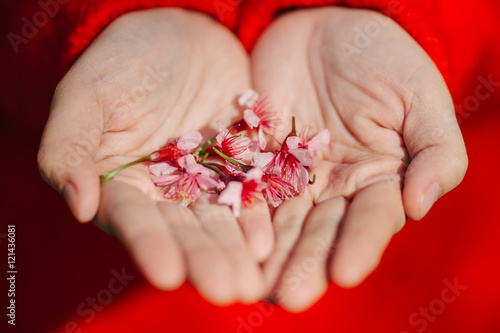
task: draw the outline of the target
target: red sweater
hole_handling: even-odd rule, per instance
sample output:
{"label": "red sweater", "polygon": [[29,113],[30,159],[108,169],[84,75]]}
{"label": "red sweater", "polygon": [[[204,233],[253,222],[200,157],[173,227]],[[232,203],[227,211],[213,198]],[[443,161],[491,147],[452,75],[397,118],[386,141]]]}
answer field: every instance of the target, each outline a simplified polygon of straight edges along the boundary
{"label": "red sweater", "polygon": [[[466,137],[471,160],[468,176],[460,187],[442,199],[425,221],[407,226],[393,240],[377,273],[358,289],[347,291],[332,286],[328,293],[313,309],[299,316],[291,316],[277,308],[273,310],[261,305],[235,306],[228,309],[219,309],[202,300],[189,285],[170,293],[163,293],[142,284],[127,254],[118,245],[92,225],[83,226],[73,223],[63,201],[43,183],[36,171],[35,156],[39,137],[46,120],[54,87],[71,64],[92,40],[114,19],[125,12],[160,6],[177,6],[201,11],[211,15],[235,32],[249,51],[267,25],[278,15],[287,9],[334,4],[380,10],[392,17],[417,40],[437,64],[444,75],[458,109],[469,97],[473,97],[481,78],[500,82],[500,1],[494,0],[230,0],[189,1],[147,0],[4,0],[0,15],[2,42],[0,52],[0,95],[0,150],[9,163],[0,163],[0,184],[4,194],[0,201],[1,221],[18,224],[19,237],[16,249],[21,266],[18,295],[19,327],[24,332],[39,332],[40,327],[60,324],[63,329],[42,332],[173,332],[206,331],[205,326],[218,328],[219,332],[286,332],[300,331],[323,332],[418,332],[497,332],[500,327],[498,316],[500,293],[496,264],[500,251],[497,245],[500,231],[497,190],[500,184],[495,172],[500,160],[496,152],[500,143],[492,110],[500,101],[499,88],[466,123]],[[113,299],[103,312],[93,311],[86,298],[100,295],[112,277],[111,270],[123,268],[137,277],[135,285]],[[452,304],[440,302],[440,297],[455,280],[468,288]],[[433,306],[429,319],[425,321],[419,311]],[[90,322],[88,312],[97,315]]]}
{"label": "red sweater", "polygon": [[[381,0],[215,0],[206,1],[186,0],[92,0],[80,1],[58,0],[7,0],[7,8],[3,13],[3,21],[7,22],[9,43],[5,43],[0,54],[3,65],[13,63],[2,71],[20,79],[16,82],[1,82],[0,86],[6,97],[2,102],[12,118],[40,131],[47,115],[47,103],[54,86],[72,62],[105,27],[120,15],[131,11],[163,6],[176,6],[204,12],[211,15],[237,34],[246,48],[250,50],[260,35],[276,16],[286,10],[313,6],[340,5],[378,10],[393,18],[416,39],[436,63],[443,74],[455,99],[461,101],[467,94],[466,90],[478,84],[476,72],[500,76],[500,68],[494,61],[500,53],[500,47],[494,42],[500,31],[500,23],[495,14],[500,12],[500,3],[487,0],[477,0],[473,2],[462,0],[453,1]],[[29,100],[20,100],[18,92],[26,89],[32,94]],[[33,108],[31,103],[37,99],[39,108]]]}

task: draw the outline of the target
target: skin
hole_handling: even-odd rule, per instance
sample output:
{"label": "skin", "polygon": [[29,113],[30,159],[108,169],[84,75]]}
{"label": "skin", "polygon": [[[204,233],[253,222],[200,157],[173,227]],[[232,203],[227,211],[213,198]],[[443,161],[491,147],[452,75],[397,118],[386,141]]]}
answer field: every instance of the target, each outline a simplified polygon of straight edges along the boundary
{"label": "skin", "polygon": [[[271,295],[289,311],[304,311],[323,294],[330,278],[343,287],[357,286],[376,267],[389,240],[404,224],[407,216],[415,220],[421,219],[437,199],[460,183],[467,166],[467,157],[447,88],[436,67],[419,45],[396,24],[383,16],[367,11],[336,8],[293,11],[275,21],[261,37],[250,58],[232,34],[204,15],[176,9],[156,9],[124,15],[110,25],[85,51],[57,87],[49,119],[41,143],[38,162],[43,177],[64,196],[75,217],[82,222],[93,219],[100,228],[115,235],[123,242],[146,277],[159,289],[174,289],[188,278],[208,300],[221,305],[236,301],[249,302]],[[312,135],[327,127],[333,135],[330,145],[317,154],[309,173],[317,175],[317,182],[302,196],[285,201],[274,213],[273,220],[265,203],[245,210],[237,221],[226,206],[216,205],[214,196],[206,195],[190,208],[165,201],[152,183],[146,164],[137,165],[123,171],[112,180],[100,185],[98,175],[143,156],[163,146],[168,139],[198,129],[208,138],[216,133],[215,121],[240,119],[234,99],[250,86],[266,93],[272,106],[296,116],[298,129],[310,124]],[[356,53],[346,54],[339,45],[343,43],[355,45],[355,27],[364,28],[375,16],[386,22],[378,34]],[[281,141],[290,129],[287,124],[275,138]],[[151,69],[161,72],[152,77]]]}
{"label": "skin", "polygon": [[63,194],[76,218],[82,222],[93,220],[102,229],[117,236],[124,244],[148,280],[160,289],[175,289],[187,278],[195,285],[203,296],[217,304],[227,304],[235,301],[252,302],[264,296],[265,286],[259,263],[269,256],[274,240],[270,214],[265,203],[244,211],[237,222],[228,207],[215,204],[212,196],[205,196],[189,209],[165,200],[153,183],[146,162],[123,171],[110,181],[100,184],[98,176],[163,147],[170,137],[177,137],[188,131],[200,130],[207,140],[217,133],[216,119],[221,119],[229,124],[239,116],[235,98],[251,85],[248,55],[230,32],[204,15],[176,9],[156,9],[122,16],[106,29],[81,56],[57,87],[50,116],[42,140],[39,155],[39,164],[43,177]]}
{"label": "skin", "polygon": [[[267,92],[271,103],[279,110],[286,110],[296,117],[299,129],[304,125],[310,125],[313,134],[327,127],[333,136],[330,145],[317,154],[309,173],[317,176],[317,182],[308,188],[306,195],[289,200],[279,207],[273,219],[276,236],[275,250],[264,266],[266,280],[278,301],[289,311],[302,311],[312,304],[325,292],[330,279],[342,287],[353,287],[362,282],[376,267],[391,237],[402,228],[407,217],[419,221],[438,198],[459,184],[467,168],[467,157],[461,133],[455,119],[452,100],[445,84],[435,65],[423,50],[406,32],[390,19],[371,11],[336,8],[322,8],[294,12],[284,16],[273,23],[260,39],[252,54],[252,70],[255,89]],[[348,52],[341,45],[355,45],[357,27],[362,30],[374,22],[385,22],[383,26],[367,45],[354,52]]]}

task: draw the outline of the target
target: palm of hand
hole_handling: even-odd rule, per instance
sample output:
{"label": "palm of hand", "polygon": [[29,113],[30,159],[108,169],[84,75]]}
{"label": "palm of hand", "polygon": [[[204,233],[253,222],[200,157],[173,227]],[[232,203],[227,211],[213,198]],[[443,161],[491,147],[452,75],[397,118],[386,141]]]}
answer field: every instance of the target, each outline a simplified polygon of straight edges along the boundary
{"label": "palm of hand", "polygon": [[[98,174],[102,174],[163,147],[168,140],[189,131],[200,130],[206,140],[216,134],[216,120],[220,119],[229,124],[239,116],[235,98],[250,85],[248,56],[231,34],[202,15],[168,9],[150,11],[123,16],[106,29],[81,57],[62,81],[55,96],[52,117],[57,120],[58,111],[82,98],[90,113],[75,115],[85,136],[86,129],[100,128],[100,140],[90,151],[90,158]],[[99,211],[94,223],[121,239],[147,278],[159,287],[168,289],[178,286],[187,275],[205,297],[216,303],[222,304],[236,300],[251,301],[263,296],[264,284],[258,265],[271,251],[273,238],[269,212],[264,204],[244,211],[238,222],[232,215],[228,207],[210,203],[214,200],[210,195],[200,198],[191,209],[167,202],[153,183],[147,165],[143,163],[129,167],[101,186]],[[64,139],[60,131],[44,140],[42,147]],[[98,188],[88,195],[99,201]],[[67,136],[78,142],[73,129]],[[51,133],[50,126],[58,127],[54,121],[49,122],[47,133]]]}
{"label": "palm of hand", "polygon": [[[236,300],[251,301],[263,296],[266,280],[268,291],[274,287],[280,302],[292,310],[303,310],[325,290],[329,275],[343,285],[356,285],[376,266],[389,239],[404,223],[405,215],[418,219],[425,215],[420,193],[432,183],[439,184],[441,195],[456,185],[463,175],[459,164],[455,173],[446,179],[435,166],[444,160],[458,160],[465,154],[456,122],[449,121],[437,132],[444,142],[437,144],[435,137],[421,137],[436,124],[440,125],[454,112],[446,88],[433,64],[415,42],[393,23],[384,29],[378,40],[352,57],[347,57],[337,48],[340,41],[352,42],[352,26],[370,20],[366,11],[359,16],[342,9],[329,8],[288,15],[278,21],[264,34],[252,55],[251,72],[247,56],[232,35],[200,15],[176,10],[155,10],[127,15],[114,22],[86,51],[62,81],[56,95],[39,154],[42,174],[65,195],[79,220],[91,219],[97,209],[100,194],[100,208],[95,222],[102,228],[117,235],[125,244],[148,279],[161,288],[173,288],[183,281],[186,274],[205,296],[218,304]],[[245,212],[237,222],[227,208],[213,204],[210,196],[203,197],[190,209],[166,202],[153,185],[146,165],[137,165],[125,170],[100,188],[94,177],[161,148],[170,138],[192,130],[200,130],[205,138],[212,137],[215,120],[222,119],[228,123],[238,117],[234,98],[252,84],[256,90],[265,91],[276,110],[285,109],[297,117],[299,127],[311,124],[312,134],[327,127],[333,135],[329,147],[320,152],[310,170],[318,179],[305,195],[285,201],[273,217],[276,241],[275,249],[265,264],[263,277],[256,263],[267,258],[274,243],[267,206],[261,205]],[[100,128],[100,139],[80,165],[63,173],[54,172],[52,161],[64,159],[61,149],[54,149],[60,141],[77,148],[89,129]],[[424,105],[445,109],[436,117],[430,110],[418,115]],[[68,183],[77,184],[79,200],[67,188]],[[68,120],[78,123],[81,135],[68,126]],[[75,105],[85,105],[84,110],[73,110]],[[451,152],[443,152],[442,147],[452,147]],[[341,237],[336,232],[343,225]]]}
{"label": "palm of hand", "polygon": [[[353,43],[355,26],[362,28],[379,14],[362,11],[330,8],[306,11],[289,15],[278,21],[264,34],[252,55],[252,66],[256,89],[266,91],[272,103],[279,109],[285,109],[297,118],[299,125],[312,125],[313,133],[327,127],[333,136],[330,145],[319,153],[310,169],[318,178],[305,197],[290,199],[278,209],[273,219],[277,240],[276,249],[264,267],[267,282],[279,301],[290,310],[299,311],[307,307],[324,292],[330,277],[343,286],[356,286],[375,268],[392,235],[404,225],[406,215],[419,220],[428,210],[420,194],[427,186],[439,181],[439,175],[422,167],[421,162],[428,161],[430,169],[441,163],[445,156],[424,159],[432,148],[445,143],[444,133],[450,133],[457,151],[465,152],[458,129],[453,121],[437,122],[437,127],[423,123],[422,118],[453,117],[452,104],[443,81],[433,63],[413,40],[392,21],[388,24],[376,39],[358,53],[350,54],[340,44]],[[433,110],[422,110],[421,105],[431,106]],[[424,131],[425,138],[416,131]],[[459,171],[455,179],[464,175]]]}

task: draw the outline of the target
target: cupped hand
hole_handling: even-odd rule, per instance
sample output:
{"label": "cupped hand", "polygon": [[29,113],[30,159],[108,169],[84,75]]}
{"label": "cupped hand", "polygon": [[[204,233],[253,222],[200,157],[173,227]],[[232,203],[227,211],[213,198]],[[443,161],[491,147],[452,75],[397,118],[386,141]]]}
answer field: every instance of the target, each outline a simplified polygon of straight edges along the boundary
{"label": "cupped hand", "polygon": [[238,115],[235,98],[251,85],[248,56],[231,33],[203,15],[176,9],[155,9],[123,15],[101,33],[72,67],[56,89],[50,116],[44,132],[39,153],[39,166],[44,178],[64,196],[76,218],[82,222],[94,219],[99,227],[117,236],[126,246],[139,267],[150,281],[160,289],[176,288],[187,276],[206,298],[221,305],[238,300],[245,302],[254,301],[264,294],[264,279],[258,264],[269,255],[273,246],[273,233],[269,212],[265,203],[246,210],[237,221],[226,206],[213,204],[214,198],[209,195],[201,198],[189,209],[165,200],[153,184],[146,163],[135,165],[119,173],[113,180],[100,184],[98,176],[165,146],[169,138],[177,137],[187,131],[200,130],[206,139],[216,134],[216,122],[219,118],[229,125]]}
{"label": "cupped hand", "polygon": [[[333,136],[330,145],[319,153],[309,171],[316,176],[316,182],[305,195],[285,201],[272,217],[277,239],[275,249],[264,267],[267,284],[271,287],[278,302],[291,311],[303,311],[322,295],[330,278],[343,287],[351,287],[359,284],[375,269],[390,239],[404,224],[407,217],[420,221],[437,199],[460,183],[467,167],[467,157],[462,137],[454,115],[454,107],[446,86],[436,66],[422,49],[402,28],[385,16],[371,11],[339,8],[320,8],[290,13],[275,21],[262,36],[252,54],[252,70],[255,89],[266,92],[271,103],[279,110],[285,110],[297,118],[298,126],[311,125],[311,135],[327,127]],[[357,35],[370,29],[364,40]]]}

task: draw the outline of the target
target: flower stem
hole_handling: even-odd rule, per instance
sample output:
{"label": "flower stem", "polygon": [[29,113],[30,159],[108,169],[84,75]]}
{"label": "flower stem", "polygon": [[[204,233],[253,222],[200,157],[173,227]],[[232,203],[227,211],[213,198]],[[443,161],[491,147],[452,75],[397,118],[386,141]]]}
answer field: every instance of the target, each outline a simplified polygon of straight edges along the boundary
{"label": "flower stem", "polygon": [[214,147],[213,149],[216,154],[217,154],[224,159],[234,164],[239,167],[242,171],[247,172],[250,168],[250,166],[245,165],[235,160],[219,151],[218,149]]}
{"label": "flower stem", "polygon": [[208,151],[206,154],[205,152],[205,154],[202,158],[200,162],[200,164],[204,164],[203,163],[209,155]]}
{"label": "flower stem", "polygon": [[310,180],[308,181],[309,185],[313,185],[315,183],[316,179],[316,175],[314,173],[313,176],[313,180],[312,181]]}
{"label": "flower stem", "polygon": [[295,118],[296,117],[292,116],[292,129],[289,135],[290,136],[296,136],[296,131]]}
{"label": "flower stem", "polygon": [[211,164],[206,164],[202,162],[198,162],[198,163],[207,168],[217,173],[220,177],[226,181],[228,177],[229,176],[220,170],[220,169],[215,166]]}
{"label": "flower stem", "polygon": [[150,160],[151,156],[149,154],[148,156],[140,158],[124,165],[110,172],[106,172],[101,178],[100,180],[101,182],[102,183],[109,180],[113,177],[119,172],[124,169],[128,167],[136,164],[142,162]]}
{"label": "flower stem", "polygon": [[216,136],[214,136],[203,144],[196,152],[199,156],[201,156],[205,154],[205,148],[206,148],[216,140]]}

